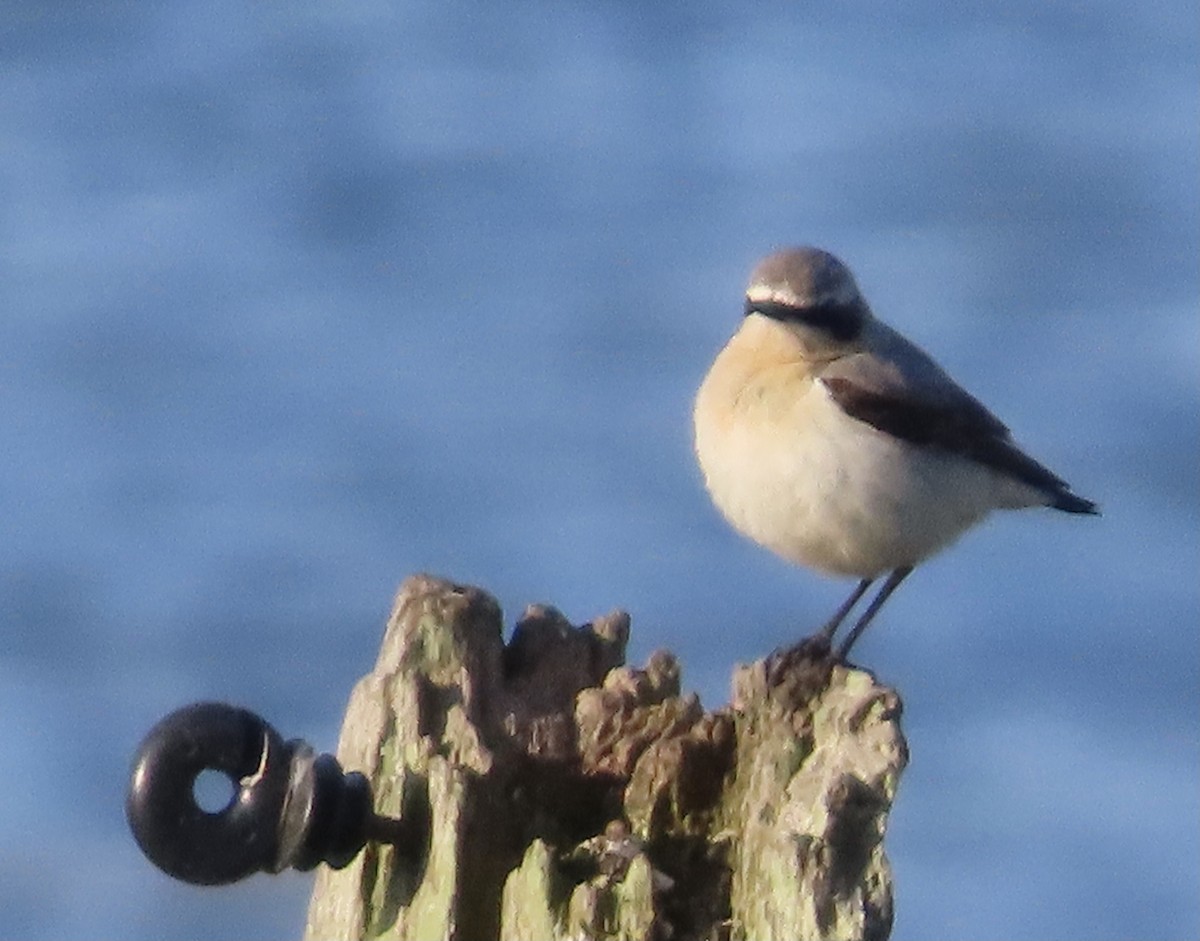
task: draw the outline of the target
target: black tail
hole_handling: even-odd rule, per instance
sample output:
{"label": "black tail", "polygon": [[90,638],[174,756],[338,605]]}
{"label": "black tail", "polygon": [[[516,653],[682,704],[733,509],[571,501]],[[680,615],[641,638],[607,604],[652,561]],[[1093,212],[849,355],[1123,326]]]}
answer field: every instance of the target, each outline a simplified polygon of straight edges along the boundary
{"label": "black tail", "polygon": [[1053,501],[1048,506],[1068,513],[1079,514],[1100,515],[1100,511],[1096,503],[1064,490],[1055,493]]}

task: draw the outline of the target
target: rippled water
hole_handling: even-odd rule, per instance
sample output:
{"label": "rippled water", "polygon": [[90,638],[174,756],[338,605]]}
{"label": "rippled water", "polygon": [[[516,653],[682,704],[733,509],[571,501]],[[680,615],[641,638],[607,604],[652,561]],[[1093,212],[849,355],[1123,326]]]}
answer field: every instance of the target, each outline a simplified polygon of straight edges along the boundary
{"label": "rippled water", "polygon": [[310,881],[296,874],[208,892],[172,883],[140,858],[121,817],[128,759],[141,734],[165,712],[192,699],[223,697],[260,709],[284,731],[332,750],[348,690],[370,664],[395,586],[422,569],[488,587],[513,619],[527,602],[553,602],[577,622],[620,605],[634,613],[633,659],[670,646],[708,706],[723,702],[730,669],[824,620],[848,587],[789,567],[730,533],[709,505],[690,454],[689,400],[710,359],[737,324],[744,278],[756,258],[777,245],[814,241],[847,259],[879,315],[921,343],[1010,424],[1023,444],[1105,507],[1098,521],[1031,512],[997,519],[912,577],[859,647],[859,656],[904,695],[912,757],[888,838],[897,881],[896,938],[1190,938],[1200,933],[1200,729],[1197,725],[1200,525],[1200,235],[1197,30],[1188,4],[906,4],[903,11],[696,4],[24,4],[5,16],[0,277],[0,501],[7,535],[0,542],[0,745],[10,767],[0,791],[0,934],[13,937],[270,938],[299,935]]}

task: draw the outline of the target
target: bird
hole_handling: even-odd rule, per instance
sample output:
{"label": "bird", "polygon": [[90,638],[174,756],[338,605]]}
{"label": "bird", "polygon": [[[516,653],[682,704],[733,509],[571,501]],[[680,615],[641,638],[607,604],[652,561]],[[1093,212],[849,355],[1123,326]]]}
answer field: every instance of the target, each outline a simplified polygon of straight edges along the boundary
{"label": "bird", "polygon": [[918,564],[947,547],[995,510],[1046,507],[1072,514],[1098,515],[1097,503],[1075,494],[1065,481],[1018,447],[1005,424],[954,380],[924,351],[874,315],[848,267],[835,254],[807,245],[778,251],[760,261],[749,276],[741,325],[713,361],[696,394],[693,413],[694,449],[709,496],[733,528],[786,560],[831,575],[857,577],[856,588],[814,637],[829,651],[839,628],[877,579],[884,582],[836,651],[842,662],[883,605]]}

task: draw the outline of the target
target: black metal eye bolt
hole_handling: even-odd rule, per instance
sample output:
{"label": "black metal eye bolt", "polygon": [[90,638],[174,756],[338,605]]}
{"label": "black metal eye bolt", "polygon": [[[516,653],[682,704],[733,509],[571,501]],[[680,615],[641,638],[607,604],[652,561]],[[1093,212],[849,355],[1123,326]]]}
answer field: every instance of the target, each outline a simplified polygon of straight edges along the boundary
{"label": "black metal eye bolt", "polygon": [[[284,740],[272,726],[253,712],[223,703],[207,702],[183,707],[160,720],[145,737],[135,757],[126,805],[128,822],[142,851],[156,866],[177,879],[200,885],[226,885],[261,871],[276,873],[289,869],[310,870],[323,861],[337,870],[347,865],[370,839],[411,846],[422,839],[421,829],[411,820],[386,818],[373,814],[370,782],[359,772],[344,773],[333,755],[318,755],[301,739]],[[208,812],[196,798],[196,781],[205,771],[217,771],[232,783],[232,794],[223,808]]]}

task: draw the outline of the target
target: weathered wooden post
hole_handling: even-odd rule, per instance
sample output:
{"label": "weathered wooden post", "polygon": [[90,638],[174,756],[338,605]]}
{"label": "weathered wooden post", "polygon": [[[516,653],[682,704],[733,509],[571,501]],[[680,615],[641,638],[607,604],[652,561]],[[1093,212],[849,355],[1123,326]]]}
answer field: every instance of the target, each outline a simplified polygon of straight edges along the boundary
{"label": "weathered wooden post", "polygon": [[869,676],[801,647],[737,669],[731,705],[707,714],[694,696],[680,696],[679,666],[669,653],[655,653],[641,670],[622,666],[630,618],[618,612],[574,628],[553,608],[530,608],[505,646],[499,607],[485,592],[420,575],[406,581],[397,598],[376,665],[351,694],[338,751],[338,761],[369,776],[380,814],[429,822],[416,846],[372,843],[342,871],[323,868],[317,877],[306,932],[308,939],[388,939],[478,941],[493,939],[749,939],[886,939],[892,922],[891,877],[882,844],[886,820],[907,755],[897,695]]}

